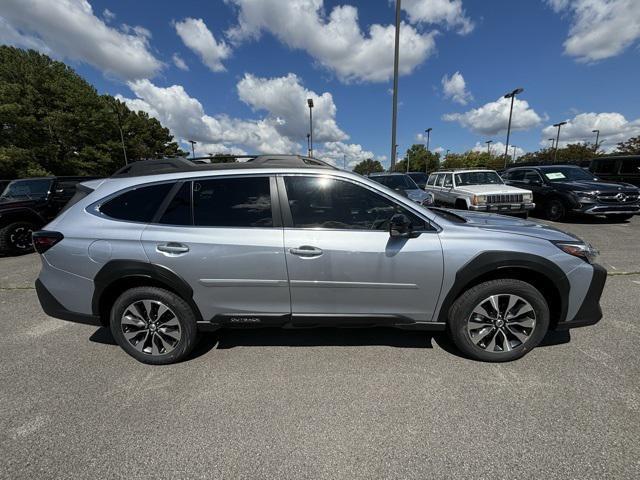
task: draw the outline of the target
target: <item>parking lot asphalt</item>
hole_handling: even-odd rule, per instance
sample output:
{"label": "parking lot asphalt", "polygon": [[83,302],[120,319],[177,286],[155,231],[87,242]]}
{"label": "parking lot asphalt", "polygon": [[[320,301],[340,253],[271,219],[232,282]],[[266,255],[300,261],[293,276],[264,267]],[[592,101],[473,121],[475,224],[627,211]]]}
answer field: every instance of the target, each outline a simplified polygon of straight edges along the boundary
{"label": "parking lot asphalt", "polygon": [[256,330],[219,332],[207,336],[188,362],[155,368],[138,363],[115,346],[108,330],[51,319],[41,311],[32,285],[40,266],[36,255],[0,259],[0,478],[8,478],[333,478],[357,479],[362,478],[640,478],[640,216],[630,222],[621,224],[592,221],[556,225],[593,243],[601,252],[600,260],[610,273],[602,302],[604,318],[597,326],[571,331],[571,336],[556,334],[521,360],[506,364],[484,364],[459,357],[444,336],[387,329]]}

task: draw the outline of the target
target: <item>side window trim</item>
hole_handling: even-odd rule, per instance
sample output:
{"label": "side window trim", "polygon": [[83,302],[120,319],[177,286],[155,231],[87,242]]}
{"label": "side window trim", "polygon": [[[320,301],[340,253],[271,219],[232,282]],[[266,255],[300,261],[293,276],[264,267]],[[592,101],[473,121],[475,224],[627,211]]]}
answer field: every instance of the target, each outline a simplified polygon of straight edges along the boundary
{"label": "side window trim", "polygon": [[[152,218],[150,224],[158,224],[160,220],[165,213],[168,207],[173,200],[175,196],[186,182],[177,180],[165,198]],[[193,224],[193,217],[191,214],[191,224]]]}
{"label": "side window trim", "polygon": [[285,182],[285,177],[328,177],[334,180],[347,182],[366,189],[399,206],[415,215],[424,221],[426,228],[414,231],[417,233],[437,233],[441,231],[441,227],[427,217],[422,213],[404,204],[399,202],[394,198],[388,196],[383,192],[378,191],[364,184],[354,181],[351,179],[324,173],[320,174],[306,173],[302,174],[292,173],[281,173],[277,175],[277,181],[279,200],[284,228],[300,230],[344,231],[343,232],[350,231],[380,233],[380,230],[344,229],[314,228],[294,227],[293,219],[288,199]]}

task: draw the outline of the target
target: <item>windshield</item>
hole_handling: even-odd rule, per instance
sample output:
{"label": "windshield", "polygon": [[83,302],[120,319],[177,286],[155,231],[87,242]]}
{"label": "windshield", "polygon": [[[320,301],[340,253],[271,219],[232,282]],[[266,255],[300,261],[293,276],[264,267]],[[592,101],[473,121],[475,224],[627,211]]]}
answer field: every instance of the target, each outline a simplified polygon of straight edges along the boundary
{"label": "windshield", "polygon": [[6,188],[0,197],[1,198],[26,199],[42,199],[47,197],[50,187],[52,181],[49,179],[40,179],[36,180],[20,180],[12,181]]}
{"label": "windshield", "polygon": [[598,179],[592,174],[579,167],[557,167],[553,168],[543,169],[542,172],[546,179],[551,182],[576,181],[593,181]]}
{"label": "windshield", "polygon": [[415,183],[408,175],[390,175],[388,176],[378,176],[372,177],[372,181],[373,180],[392,189],[397,190],[416,190],[420,188]]}
{"label": "windshield", "polygon": [[503,182],[499,175],[495,172],[489,171],[482,171],[478,172],[471,172],[455,173],[456,186],[473,185],[483,185],[488,184],[492,185],[499,184],[503,184]]}

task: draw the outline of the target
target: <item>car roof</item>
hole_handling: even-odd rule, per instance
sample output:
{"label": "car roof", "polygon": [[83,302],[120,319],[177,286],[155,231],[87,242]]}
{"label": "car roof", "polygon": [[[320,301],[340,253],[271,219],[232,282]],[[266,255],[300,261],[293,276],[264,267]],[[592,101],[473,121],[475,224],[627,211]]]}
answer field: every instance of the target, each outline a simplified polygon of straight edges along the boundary
{"label": "car roof", "polygon": [[463,168],[461,169],[449,169],[441,170],[434,172],[432,172],[432,174],[443,173],[458,173],[479,172],[495,172],[495,170],[484,168],[476,168],[478,169],[470,168]]}
{"label": "car roof", "polygon": [[[250,158],[243,162],[233,162],[202,164],[197,164],[183,157],[136,161],[115,172],[111,177],[127,177],[153,175],[167,173],[227,170],[240,170],[264,168],[315,168],[338,169],[328,163],[318,159],[296,155],[258,155],[250,157],[244,156],[224,158]],[[212,157],[215,159],[224,157]]]}
{"label": "car roof", "polygon": [[369,177],[375,177],[394,176],[403,176],[407,174],[400,172],[377,172],[369,174]]}

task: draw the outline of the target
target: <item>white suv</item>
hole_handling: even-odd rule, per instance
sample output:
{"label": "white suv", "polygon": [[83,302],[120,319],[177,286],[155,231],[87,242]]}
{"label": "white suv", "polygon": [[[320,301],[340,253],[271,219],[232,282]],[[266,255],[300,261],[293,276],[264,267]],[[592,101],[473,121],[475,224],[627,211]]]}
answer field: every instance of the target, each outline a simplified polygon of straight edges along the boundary
{"label": "white suv", "polygon": [[425,190],[434,194],[434,204],[453,207],[458,209],[519,215],[527,217],[530,210],[534,209],[533,196],[531,191],[504,184],[502,178],[493,170],[481,169],[442,170],[431,174],[427,182]]}

